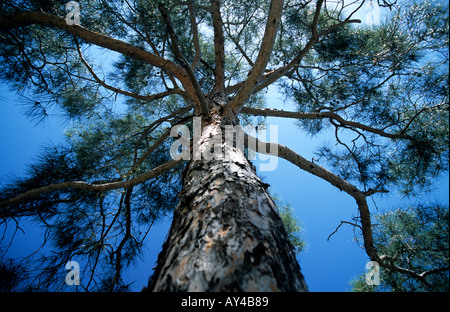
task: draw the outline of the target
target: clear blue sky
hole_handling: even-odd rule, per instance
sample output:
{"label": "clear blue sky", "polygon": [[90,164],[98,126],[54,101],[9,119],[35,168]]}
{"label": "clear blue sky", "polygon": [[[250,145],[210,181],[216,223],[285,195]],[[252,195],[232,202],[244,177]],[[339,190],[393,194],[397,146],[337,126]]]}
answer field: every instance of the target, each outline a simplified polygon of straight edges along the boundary
{"label": "clear blue sky", "polygon": [[[357,207],[352,198],[325,182],[301,170],[283,159],[279,159],[278,168],[274,171],[261,173],[265,181],[271,185],[271,191],[279,196],[282,201],[290,203],[303,226],[307,247],[299,257],[301,267],[310,291],[345,291],[349,289],[349,281],[357,275],[364,272],[368,258],[359,244],[354,241],[353,228],[345,225],[327,242],[328,235],[332,233],[342,220],[348,220],[357,215]],[[0,124],[0,183],[4,184],[10,176],[23,174],[27,164],[33,163],[43,145],[61,142],[66,124],[59,118],[48,118],[44,123],[37,126],[23,115],[24,108],[19,105],[20,99],[4,86],[0,86],[0,103],[1,107]],[[138,263],[127,272],[128,279],[135,282],[134,290],[139,291],[147,282],[170,225],[170,219],[154,226],[147,239],[147,247],[143,261]],[[306,136],[290,120],[282,118],[267,118],[268,124],[278,124],[279,143],[286,145],[308,159],[313,158],[313,148],[328,136],[312,139]],[[9,256],[22,255],[27,251],[31,251],[40,243],[40,231],[26,225],[24,235],[18,231],[14,245],[9,250]],[[437,186],[438,190],[422,199],[433,201],[437,198],[448,205],[448,177],[444,177]],[[377,207],[382,211],[403,206],[405,202],[399,197],[390,195],[382,199],[376,198]],[[289,109],[275,91],[271,90],[267,97],[269,106],[276,106],[280,109]],[[372,203],[372,213],[376,211]]]}

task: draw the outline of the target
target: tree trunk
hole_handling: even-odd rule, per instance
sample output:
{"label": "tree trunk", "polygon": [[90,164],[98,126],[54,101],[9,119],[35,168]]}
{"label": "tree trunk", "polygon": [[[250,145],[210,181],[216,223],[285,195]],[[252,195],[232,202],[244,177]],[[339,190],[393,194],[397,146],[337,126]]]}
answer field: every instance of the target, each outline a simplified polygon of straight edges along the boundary
{"label": "tree trunk", "polygon": [[[188,163],[178,206],[175,211],[168,237],[158,258],[158,265],[147,287],[147,291],[307,291],[307,287],[300,270],[283,224],[275,206],[268,194],[265,186],[256,175],[241,149],[230,146],[234,143],[216,141],[216,158],[199,160],[199,153],[212,150],[211,138],[222,137],[220,124],[212,123],[204,127],[198,146],[194,148],[193,159]],[[221,152],[229,148],[229,157],[225,157]]]}

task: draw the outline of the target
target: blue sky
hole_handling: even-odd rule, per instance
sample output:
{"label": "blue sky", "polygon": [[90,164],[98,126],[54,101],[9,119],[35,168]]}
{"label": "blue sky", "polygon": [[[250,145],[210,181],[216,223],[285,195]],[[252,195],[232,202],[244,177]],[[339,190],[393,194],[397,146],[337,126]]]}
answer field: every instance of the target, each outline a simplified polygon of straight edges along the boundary
{"label": "blue sky", "polygon": [[[264,180],[271,185],[271,191],[279,196],[283,202],[291,204],[295,211],[296,216],[302,224],[307,247],[299,256],[300,265],[310,291],[345,291],[350,288],[349,281],[357,275],[363,273],[368,259],[360,244],[354,241],[353,227],[343,225],[336,234],[327,242],[327,238],[343,220],[350,220],[357,215],[357,207],[353,199],[345,193],[341,192],[326,182],[301,170],[283,159],[279,159],[277,170],[260,173]],[[37,125],[23,116],[24,109],[20,104],[20,99],[4,86],[0,86],[0,103],[2,110],[0,117],[0,183],[8,182],[9,177],[23,174],[27,164],[33,163],[44,145],[62,142],[65,126],[64,121],[57,118],[48,118],[44,123]],[[126,273],[127,279],[135,282],[134,290],[139,291],[147,282],[170,225],[170,218],[165,221],[155,225],[147,238],[143,261],[139,262]],[[317,138],[309,138],[291,120],[283,118],[267,118],[267,124],[278,124],[278,142],[288,146],[307,159],[312,159],[314,146],[327,139],[326,133]],[[39,230],[28,226],[23,226],[25,234],[18,232],[14,242],[9,251],[9,256],[21,256],[39,246],[41,235]],[[432,194],[425,195],[422,199],[432,201],[436,199],[448,204],[449,199],[448,188],[448,175],[436,184],[437,190]],[[408,202],[395,195],[390,195],[383,198],[375,197],[376,205],[381,211],[404,206]],[[267,95],[268,105],[287,110],[291,107],[283,103],[280,95],[272,88]],[[377,212],[372,202],[372,212]]]}

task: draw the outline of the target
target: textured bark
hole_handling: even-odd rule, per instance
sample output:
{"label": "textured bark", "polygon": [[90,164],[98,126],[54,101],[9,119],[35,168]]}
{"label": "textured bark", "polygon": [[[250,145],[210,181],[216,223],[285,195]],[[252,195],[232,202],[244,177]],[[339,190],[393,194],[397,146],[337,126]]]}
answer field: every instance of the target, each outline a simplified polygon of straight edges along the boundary
{"label": "textured bark", "polygon": [[[154,291],[308,291],[285,229],[274,204],[265,189],[267,185],[261,182],[244,156],[241,150],[228,145],[222,141],[219,150],[227,150],[229,158],[223,155],[211,160],[194,160],[200,155],[195,155],[188,165],[178,207],[176,208],[172,225],[167,239],[159,256],[157,268],[149,282],[147,290]],[[194,153],[211,149],[211,139],[220,131],[220,125],[214,123],[204,127],[201,139]]]}

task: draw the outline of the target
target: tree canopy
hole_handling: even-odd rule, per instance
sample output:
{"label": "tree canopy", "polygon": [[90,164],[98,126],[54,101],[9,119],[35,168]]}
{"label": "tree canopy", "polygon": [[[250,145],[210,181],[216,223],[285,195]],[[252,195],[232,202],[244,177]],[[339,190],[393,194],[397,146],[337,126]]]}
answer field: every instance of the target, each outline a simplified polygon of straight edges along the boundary
{"label": "tree canopy", "polygon": [[[315,161],[310,161],[288,147],[275,143],[267,143],[271,150],[301,169],[326,181],[355,199],[357,212],[353,225],[360,230],[368,256],[385,268],[421,282],[448,268],[448,260],[423,266],[407,266],[401,261],[389,261],[382,234],[374,235],[367,197],[398,191],[409,197],[432,188],[434,181],[448,171],[449,148],[448,5],[445,1],[398,1],[378,0],[375,4],[385,9],[387,17],[378,25],[365,27],[357,17],[369,1],[279,0],[185,0],[114,0],[79,1],[79,25],[69,13],[77,13],[62,0],[1,0],[0,5],[0,78],[28,102],[27,116],[37,122],[58,113],[75,124],[66,133],[66,143],[49,147],[29,169],[27,175],[3,186],[0,196],[0,224],[18,229],[22,220],[30,220],[43,228],[43,246],[53,250],[39,258],[42,265],[34,272],[22,272],[19,264],[2,258],[1,271],[8,275],[12,284],[4,287],[14,288],[19,277],[26,277],[22,289],[43,290],[64,288],[65,264],[75,255],[83,259],[85,271],[90,273],[83,285],[84,290],[126,290],[128,286],[121,274],[139,257],[151,226],[175,208],[186,162],[170,158],[171,127],[181,124],[191,125],[193,117],[200,116],[206,120],[211,114],[210,99],[223,104],[222,115],[236,123],[256,125],[266,122],[262,117],[271,116],[295,119],[305,135],[313,136],[330,129],[334,136],[320,147]],[[276,86],[296,110],[286,111],[265,102],[264,93],[269,86]],[[1,246],[5,251],[11,242],[7,241]]]}

